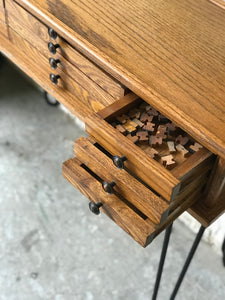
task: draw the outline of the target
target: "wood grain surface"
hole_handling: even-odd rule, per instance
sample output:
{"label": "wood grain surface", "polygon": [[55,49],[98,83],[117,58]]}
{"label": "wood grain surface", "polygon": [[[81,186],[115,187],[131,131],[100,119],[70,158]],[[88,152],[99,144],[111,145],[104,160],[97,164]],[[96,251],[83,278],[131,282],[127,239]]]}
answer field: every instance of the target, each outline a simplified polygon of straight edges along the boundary
{"label": "wood grain surface", "polygon": [[215,4],[224,9],[225,9],[225,1],[223,0],[210,0],[211,2]]}
{"label": "wood grain surface", "polygon": [[225,158],[225,107],[224,103],[225,81],[225,41],[224,37],[225,11],[218,6],[207,0],[192,0],[182,1],[178,0],[164,1],[134,0],[122,1],[117,0],[113,2],[105,0],[56,0],[16,0],[44,20],[48,24],[54,24],[71,43],[129,88],[151,104],[162,113],[167,116],[213,152]]}
{"label": "wood grain surface", "polygon": [[0,0],[0,21],[3,23],[5,23],[5,13],[4,4],[3,0]]}

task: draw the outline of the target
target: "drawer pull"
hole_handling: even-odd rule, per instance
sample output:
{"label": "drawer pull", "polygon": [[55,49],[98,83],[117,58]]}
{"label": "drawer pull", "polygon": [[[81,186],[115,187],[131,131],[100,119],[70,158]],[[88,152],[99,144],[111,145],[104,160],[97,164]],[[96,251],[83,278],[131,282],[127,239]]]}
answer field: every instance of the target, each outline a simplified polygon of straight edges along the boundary
{"label": "drawer pull", "polygon": [[128,158],[124,155],[120,157],[118,156],[113,156],[113,162],[116,167],[120,169],[123,169],[124,167],[124,161],[128,160],[126,159]]}
{"label": "drawer pull", "polygon": [[105,181],[103,181],[102,184],[103,190],[109,194],[113,194],[114,193],[114,189],[112,188],[117,184],[113,181],[110,183],[109,183]]}
{"label": "drawer pull", "polygon": [[56,39],[58,36],[57,32],[53,29],[51,28],[49,28],[48,31],[49,36],[53,39]]}
{"label": "drawer pull", "polygon": [[54,44],[51,42],[48,43],[48,48],[50,52],[50,53],[55,54],[56,54],[56,49],[60,47],[60,45],[58,44]]}
{"label": "drawer pull", "polygon": [[61,62],[60,61],[59,59],[49,58],[49,63],[52,69],[57,69],[57,65]]}
{"label": "drawer pull", "polygon": [[100,212],[99,208],[104,205],[100,202],[96,203],[95,203],[91,201],[90,203],[89,201],[89,208],[91,212],[97,215],[101,214],[100,213]]}
{"label": "drawer pull", "polygon": [[60,77],[60,75],[56,75],[52,73],[50,75],[50,79],[53,84],[57,85],[58,84],[58,80]]}

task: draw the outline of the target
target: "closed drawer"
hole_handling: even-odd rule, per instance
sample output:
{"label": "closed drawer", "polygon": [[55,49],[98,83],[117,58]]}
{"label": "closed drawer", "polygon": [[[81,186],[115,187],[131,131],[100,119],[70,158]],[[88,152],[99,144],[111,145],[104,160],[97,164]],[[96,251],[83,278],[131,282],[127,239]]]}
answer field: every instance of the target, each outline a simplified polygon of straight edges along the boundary
{"label": "closed drawer", "polygon": [[[104,106],[101,101],[102,101],[101,97],[103,90],[101,90],[99,94],[97,90],[95,90],[95,97],[90,93],[88,89],[83,88],[83,86],[78,83],[74,80],[60,68],[55,72],[52,71],[49,65],[48,59],[42,55],[39,51],[17,33],[9,27],[8,29],[10,41],[28,57],[32,60],[33,65],[32,67],[32,71],[35,72],[36,68],[35,66],[42,66],[42,70],[44,74],[41,78],[43,89],[46,86],[50,87],[51,90],[58,92],[66,99],[68,94],[75,99],[77,98],[87,106],[91,108],[92,110],[97,111]],[[50,80],[50,74],[53,74],[61,76],[59,77],[57,85],[52,84]],[[93,88],[94,83],[87,80],[89,79],[85,77],[86,83],[89,88],[91,84]],[[83,117],[87,114],[84,110]]]}
{"label": "closed drawer", "polygon": [[[70,63],[70,68],[66,71],[84,86],[85,82],[81,78],[85,76],[86,78],[95,83],[95,88],[89,87],[89,93],[91,93],[99,88],[105,92],[103,100],[105,105],[112,103],[115,99],[119,99],[124,95],[125,91],[124,87],[99,68],[92,62],[73,48],[62,38],[58,36],[54,39],[50,39],[47,26],[46,26],[36,18],[12,0],[6,0],[6,7],[9,25],[24,38],[27,40],[43,54],[48,58],[50,54],[47,47],[49,42],[53,42],[55,44],[59,44],[60,46],[57,50],[57,57],[64,62],[65,67],[66,61]],[[105,97],[107,93],[109,97]],[[76,71],[73,71],[75,67]]]}
{"label": "closed drawer", "polygon": [[200,145],[182,130],[134,94],[129,94],[120,100],[99,112],[85,119],[86,131],[105,149],[113,156],[125,156],[127,159],[124,163],[125,168],[139,178],[160,195],[172,205],[176,206],[176,199],[182,202],[183,197],[195,190],[197,184],[204,184],[205,177],[212,168],[215,159],[214,155]]}
{"label": "closed drawer", "polygon": [[[37,49],[46,59],[47,64],[50,57],[60,61],[57,67],[57,70],[53,71],[47,66],[49,73],[54,73],[61,76],[61,81],[63,81],[63,86],[69,91],[89,106],[92,110],[97,111],[114,102],[116,95],[118,96],[124,93],[124,89],[121,89],[120,85],[116,83],[102,71],[71,47],[62,39],[58,38],[55,41],[50,38],[48,34],[48,28],[31,15],[18,5],[12,1],[8,1],[6,6],[7,10],[9,26],[21,36],[21,38],[29,42],[31,46]],[[50,42],[60,45],[55,56],[51,54],[48,48],[48,43]],[[72,61],[76,61],[79,68],[70,62],[72,58]],[[11,41],[15,42],[12,36],[10,36]],[[116,92],[110,94],[108,90]],[[88,72],[90,76],[86,76]],[[76,53],[76,58],[73,54]],[[109,85],[109,90],[106,89]],[[115,87],[113,90],[113,83]],[[105,89],[103,87],[103,81],[104,85]],[[102,87],[100,84],[101,81]]]}

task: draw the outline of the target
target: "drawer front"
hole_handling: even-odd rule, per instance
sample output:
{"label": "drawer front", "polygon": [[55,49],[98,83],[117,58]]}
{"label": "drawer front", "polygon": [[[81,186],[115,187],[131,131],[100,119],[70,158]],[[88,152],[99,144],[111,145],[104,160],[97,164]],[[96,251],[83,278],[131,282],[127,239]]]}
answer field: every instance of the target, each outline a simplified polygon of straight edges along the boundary
{"label": "drawer front", "polygon": [[113,220],[124,230],[131,236],[139,243],[144,247],[147,246],[154,237],[155,228],[155,224],[148,219],[142,217],[138,214],[125,203],[118,198],[115,194],[110,195],[105,193],[102,188],[102,184],[89,171],[84,168],[83,164],[76,159],[70,159],[63,164],[63,176],[75,187],[79,190],[91,201],[95,203],[102,202],[103,205],[101,209],[104,212]]}
{"label": "drawer front", "polygon": [[[44,86],[48,86],[52,90],[58,92],[66,98],[69,92],[70,97],[74,98],[75,103],[77,98],[93,110],[97,110],[103,106],[103,104],[96,100],[93,96],[89,94],[87,90],[85,89],[79,84],[74,80],[73,80],[65,73],[59,68],[56,74],[60,76],[60,78],[57,85],[52,84],[50,80],[50,73],[54,73],[51,69],[49,65],[48,61],[40,52],[13,30],[9,27],[9,38],[12,43],[17,47],[23,51],[25,55],[30,57],[32,59],[34,67],[34,72],[37,64],[42,66],[45,75],[42,79]],[[87,112],[85,112],[83,117],[87,115]],[[61,101],[61,98],[58,100]]]}
{"label": "drawer front", "polygon": [[[199,145],[182,131],[178,127],[175,131],[171,122],[152,108],[148,114],[157,114],[152,119],[151,126],[155,126],[154,131],[150,132],[145,127],[148,121],[144,122],[140,128],[136,127],[133,131],[134,136],[137,140],[138,132],[141,131],[148,135],[147,142],[138,139],[137,145],[128,137],[127,131],[122,133],[118,129],[117,125],[124,126],[121,122],[121,115],[130,120],[129,116],[140,108],[145,106],[144,102],[131,94],[118,101],[102,111],[89,117],[85,120],[87,132],[96,139],[98,143],[106,149],[111,155],[126,156],[125,167],[128,169],[168,201],[173,201],[179,196],[182,200],[182,195],[188,186],[190,190],[192,185],[201,175],[207,174],[212,168],[215,158],[210,152],[202,147],[198,151],[191,150]],[[174,160],[175,167],[170,170],[164,167],[162,162],[168,156]],[[162,137],[161,144],[149,145],[149,141],[153,141],[153,137],[158,135]],[[168,148],[167,140],[173,141],[174,151]],[[186,138],[188,140],[186,148],[180,151],[181,143],[184,144]],[[163,133],[160,131],[162,127],[158,126],[165,126],[167,131]],[[157,149],[157,157],[151,154]],[[171,133],[167,134],[169,126]],[[141,114],[147,113],[142,111]],[[162,121],[159,121],[159,116]],[[171,125],[165,125],[166,123]]]}
{"label": "drawer front", "polygon": [[[53,43],[61,45],[57,50],[57,53],[60,58],[64,57],[73,66],[89,79],[95,83],[97,87],[100,87],[104,91],[111,96],[106,104],[109,102],[112,103],[113,100],[121,98],[125,94],[125,89],[118,83],[107,74],[73,48],[63,39],[58,36],[55,40],[51,40]],[[27,39],[37,48],[44,54],[50,55],[47,49],[47,45],[50,40],[48,32],[48,28],[24,9],[17,4],[11,0],[6,0],[6,8],[10,25],[16,31],[25,38]]]}

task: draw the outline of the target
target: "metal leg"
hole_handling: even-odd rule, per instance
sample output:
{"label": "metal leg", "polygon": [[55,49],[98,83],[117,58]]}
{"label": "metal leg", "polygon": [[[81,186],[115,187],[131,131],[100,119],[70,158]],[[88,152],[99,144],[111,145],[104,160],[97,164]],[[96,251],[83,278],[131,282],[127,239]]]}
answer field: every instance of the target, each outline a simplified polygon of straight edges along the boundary
{"label": "metal leg", "polygon": [[223,262],[224,267],[225,265],[225,237],[222,245]]}
{"label": "metal leg", "polygon": [[183,268],[181,272],[179,277],[172,294],[170,298],[170,300],[174,300],[181,284],[183,280],[189,266],[197,248],[200,242],[202,237],[205,230],[205,227],[201,226],[199,230],[198,234],[197,234],[191,249],[189,253]]}
{"label": "metal leg", "polygon": [[45,91],[44,92],[44,97],[46,101],[47,104],[53,106],[55,106],[59,105],[59,102],[53,97]]}
{"label": "metal leg", "polygon": [[3,56],[1,52],[0,53],[0,65],[2,65],[3,61]]}
{"label": "metal leg", "polygon": [[168,246],[171,233],[172,229],[172,227],[173,223],[167,227],[166,230],[164,239],[163,244],[161,255],[158,268],[155,285],[154,288],[153,297],[152,295],[152,300],[156,300],[158,292],[161,279],[163,268],[167,251]]}

